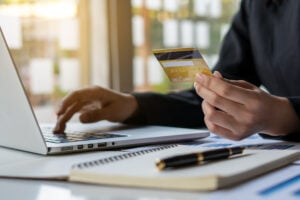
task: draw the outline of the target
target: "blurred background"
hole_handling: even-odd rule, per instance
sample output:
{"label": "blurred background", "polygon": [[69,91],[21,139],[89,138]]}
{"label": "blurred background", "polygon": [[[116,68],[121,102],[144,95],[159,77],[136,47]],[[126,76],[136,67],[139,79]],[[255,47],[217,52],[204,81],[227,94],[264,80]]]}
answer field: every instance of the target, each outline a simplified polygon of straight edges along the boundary
{"label": "blurred background", "polygon": [[233,16],[239,8],[240,0],[0,0],[0,24],[6,38],[16,65],[18,69],[28,94],[40,121],[45,122],[55,121],[55,107],[63,96],[71,91],[92,85],[98,85],[124,92],[141,91],[155,91],[163,93],[173,90],[177,90],[191,87],[193,83],[173,84],[169,82],[159,64],[151,53],[152,49],[187,47],[198,47],[211,69],[217,61],[222,39],[228,30]]}

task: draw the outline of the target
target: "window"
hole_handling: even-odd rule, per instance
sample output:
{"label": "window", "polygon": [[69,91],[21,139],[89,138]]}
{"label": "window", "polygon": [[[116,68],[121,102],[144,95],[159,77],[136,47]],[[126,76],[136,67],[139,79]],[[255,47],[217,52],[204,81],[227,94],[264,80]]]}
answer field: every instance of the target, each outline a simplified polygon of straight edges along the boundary
{"label": "window", "polygon": [[240,0],[131,0],[133,16],[132,18],[133,30],[134,58],[134,82],[135,90],[141,91],[148,90],[153,90],[161,92],[166,92],[172,89],[178,89],[191,87],[191,83],[183,84],[171,84],[167,79],[159,65],[151,53],[152,48],[153,49],[187,47],[198,47],[210,67],[214,66],[217,60],[221,42],[229,27],[232,17],[237,10]]}
{"label": "window", "polygon": [[76,0],[45,0],[41,1],[23,0],[17,0],[11,1],[7,0],[0,3],[0,24],[5,35],[13,57],[22,79],[25,87],[30,97],[32,104],[36,106],[47,104],[53,100],[60,98],[69,91],[78,88],[83,84],[84,76],[80,54],[82,46],[80,27],[80,13],[79,6],[80,2]]}
{"label": "window", "polygon": [[[159,64],[152,55],[151,50],[161,48],[198,47],[211,67],[213,67],[217,59],[222,39],[228,29],[233,15],[236,11],[240,0],[90,0],[5,0],[0,2],[0,23],[5,35],[24,84],[33,105],[38,108],[50,105],[51,109],[44,112],[54,114],[52,106],[70,91],[94,84],[118,90],[124,92],[152,90],[160,92],[165,92],[175,89],[191,87],[191,83],[185,84],[170,84]],[[50,121],[56,120],[54,116]]]}

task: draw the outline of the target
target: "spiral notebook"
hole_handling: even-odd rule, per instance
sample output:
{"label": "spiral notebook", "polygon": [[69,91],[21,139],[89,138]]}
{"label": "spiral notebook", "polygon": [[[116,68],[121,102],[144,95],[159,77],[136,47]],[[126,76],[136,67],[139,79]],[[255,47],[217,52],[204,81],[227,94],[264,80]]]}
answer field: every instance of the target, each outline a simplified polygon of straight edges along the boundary
{"label": "spiral notebook", "polygon": [[298,151],[288,150],[254,150],[246,149],[242,155],[237,156],[227,159],[214,162],[208,162],[202,165],[182,168],[159,171],[155,165],[155,161],[158,159],[180,154],[183,153],[189,153],[199,151],[199,147],[179,145],[168,145],[124,154],[77,164],[73,166],[69,176],[69,181],[107,185],[141,187],[165,189],[184,190],[199,191],[204,190],[214,190],[242,182],[246,180],[270,171],[288,164],[298,159],[300,155]]}

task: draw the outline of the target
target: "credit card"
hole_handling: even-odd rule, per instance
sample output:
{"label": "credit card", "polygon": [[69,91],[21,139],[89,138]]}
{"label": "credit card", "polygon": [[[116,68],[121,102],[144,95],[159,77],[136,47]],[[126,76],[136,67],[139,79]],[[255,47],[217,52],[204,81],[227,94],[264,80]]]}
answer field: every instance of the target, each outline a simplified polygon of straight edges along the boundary
{"label": "credit card", "polygon": [[213,75],[207,64],[200,53],[198,49],[194,48],[177,48],[175,49],[166,49],[152,50],[153,54],[157,59],[164,70],[168,77],[171,82],[193,82],[197,73],[202,73],[208,75]]}

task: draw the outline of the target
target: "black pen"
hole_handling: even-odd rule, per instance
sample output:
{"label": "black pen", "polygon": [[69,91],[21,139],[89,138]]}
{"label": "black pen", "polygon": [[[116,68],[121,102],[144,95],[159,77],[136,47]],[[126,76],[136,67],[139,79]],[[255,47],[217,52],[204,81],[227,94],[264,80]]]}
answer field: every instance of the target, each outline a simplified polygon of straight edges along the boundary
{"label": "black pen", "polygon": [[192,165],[196,165],[199,164],[204,161],[209,161],[228,158],[229,157],[233,155],[240,154],[242,153],[245,148],[243,147],[234,147],[230,148],[223,148],[205,151],[203,152],[198,152],[186,154],[175,156],[159,160],[156,163],[157,169],[162,170],[166,168],[174,168]]}

